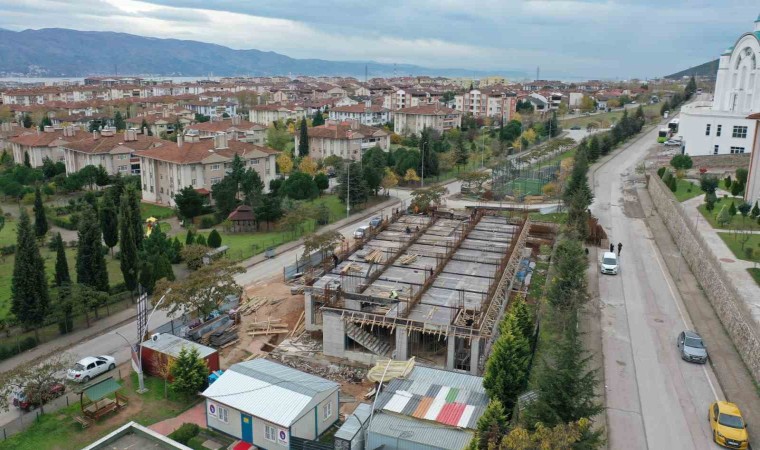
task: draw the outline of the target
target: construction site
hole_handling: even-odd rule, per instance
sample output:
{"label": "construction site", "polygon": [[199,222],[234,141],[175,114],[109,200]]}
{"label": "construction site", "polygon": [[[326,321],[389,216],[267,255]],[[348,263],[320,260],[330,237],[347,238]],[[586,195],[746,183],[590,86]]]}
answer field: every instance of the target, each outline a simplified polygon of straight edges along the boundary
{"label": "construction site", "polygon": [[343,251],[338,265],[323,269],[323,274],[304,288],[304,328],[322,334],[322,352],[326,356],[369,365],[385,359],[407,360],[412,357],[428,365],[482,374],[491,345],[498,336],[498,326],[511,298],[527,291],[539,245],[552,245],[556,232],[554,224],[533,223],[524,215],[507,216],[502,211],[477,208],[466,212],[435,212],[429,215],[410,215],[397,213],[387,219],[366,238]]}

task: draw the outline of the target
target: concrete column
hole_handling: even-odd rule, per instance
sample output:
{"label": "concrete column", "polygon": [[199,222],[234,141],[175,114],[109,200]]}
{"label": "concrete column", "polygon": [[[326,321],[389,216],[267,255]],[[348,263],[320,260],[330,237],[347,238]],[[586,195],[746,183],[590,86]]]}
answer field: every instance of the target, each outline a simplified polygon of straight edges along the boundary
{"label": "concrete column", "polygon": [[479,370],[478,366],[480,354],[480,350],[481,338],[471,338],[471,351],[470,366],[471,366],[470,370],[471,374],[475,375],[479,375]]}
{"label": "concrete column", "polygon": [[360,311],[361,309],[361,302],[357,300],[352,300],[344,298],[344,304],[346,309],[354,310],[356,311]]}
{"label": "concrete column", "polygon": [[397,326],[395,330],[395,339],[396,343],[395,354],[395,360],[407,360],[409,356],[408,357],[408,353],[409,346],[407,332],[407,327],[403,326]]}
{"label": "concrete column", "polygon": [[455,368],[456,343],[457,338],[453,335],[447,336],[447,349],[446,368],[452,370]]}
{"label": "concrete column", "polygon": [[346,343],[345,324],[341,319],[340,315],[335,313],[325,311],[323,314],[323,353],[328,356],[345,357]]}
{"label": "concrete column", "polygon": [[311,291],[304,291],[304,326],[306,330],[311,331],[318,329],[314,325],[313,314],[314,316],[314,311],[312,299],[312,295]]}

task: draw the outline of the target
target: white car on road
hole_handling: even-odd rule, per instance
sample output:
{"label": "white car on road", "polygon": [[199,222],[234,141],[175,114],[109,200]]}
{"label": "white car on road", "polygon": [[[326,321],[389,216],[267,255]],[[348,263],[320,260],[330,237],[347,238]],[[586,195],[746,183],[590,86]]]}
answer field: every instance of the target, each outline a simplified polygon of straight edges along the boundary
{"label": "white car on road", "polygon": [[67,375],[68,380],[80,383],[83,382],[88,382],[92,379],[101,374],[114,369],[116,366],[114,358],[109,356],[98,356],[94,357],[86,357],[77,362],[73,368],[68,370]]}
{"label": "white car on road", "polygon": [[605,252],[601,261],[600,266],[602,274],[610,274],[617,275],[619,268],[618,259],[614,252]]}

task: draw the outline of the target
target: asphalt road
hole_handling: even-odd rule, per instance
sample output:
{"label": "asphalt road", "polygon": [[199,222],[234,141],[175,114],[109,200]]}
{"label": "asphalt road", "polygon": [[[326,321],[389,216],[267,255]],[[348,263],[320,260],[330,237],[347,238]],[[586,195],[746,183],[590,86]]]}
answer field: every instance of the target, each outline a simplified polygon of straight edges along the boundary
{"label": "asphalt road", "polygon": [[600,220],[612,242],[623,244],[620,260],[620,273],[616,276],[599,276],[602,316],[602,340],[606,389],[609,449],[696,449],[715,448],[707,419],[708,405],[717,398],[724,398],[710,365],[695,365],[681,360],[676,345],[677,334],[684,329],[692,328],[691,321],[643,218],[644,212],[636,199],[633,179],[636,167],[656,138],[656,128],[596,169],[593,184],[595,199],[590,211]]}

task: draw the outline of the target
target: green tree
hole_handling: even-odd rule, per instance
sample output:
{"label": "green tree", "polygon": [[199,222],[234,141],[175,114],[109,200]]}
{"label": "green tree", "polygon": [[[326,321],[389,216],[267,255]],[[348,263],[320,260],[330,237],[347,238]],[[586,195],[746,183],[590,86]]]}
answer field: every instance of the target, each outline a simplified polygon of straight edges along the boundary
{"label": "green tree", "polygon": [[24,128],[28,129],[32,127],[33,126],[33,122],[31,116],[27,113],[25,113],[22,120],[22,124]]}
{"label": "green tree", "polygon": [[584,418],[594,417],[605,409],[598,401],[594,389],[598,382],[595,370],[587,368],[593,356],[587,354],[581,341],[576,327],[572,324],[565,328],[564,337],[558,342],[554,342],[550,349],[550,356],[542,365],[536,384],[537,399],[528,406],[526,413],[528,423],[540,422],[551,427],[565,423],[574,422]]}
{"label": "green tree", "polygon": [[[197,312],[199,317],[206,317],[213,311],[219,308],[227,297],[231,295],[239,296],[243,292],[242,287],[236,283],[234,276],[246,271],[235,262],[225,258],[220,258],[207,265],[202,265],[195,270],[190,277],[177,281],[162,280],[156,284],[156,292],[165,292],[171,288],[160,308],[167,310],[172,314],[179,311]],[[186,248],[185,253],[195,250],[191,248]]]}
{"label": "green tree", "polygon": [[113,195],[105,194],[103,198],[99,213],[101,230],[103,235],[103,239],[106,245],[111,251],[113,254],[113,248],[117,245],[119,236],[118,237],[119,230],[118,215],[114,201]]}
{"label": "green tree", "polygon": [[728,208],[726,208],[726,205],[723,205],[716,218],[716,220],[721,227],[724,227],[730,223],[731,219]]}
{"label": "green tree", "polygon": [[39,238],[43,237],[47,232],[49,228],[43,203],[40,188],[38,184],[35,188],[35,194],[34,205],[33,209],[35,216],[35,222],[34,227],[35,231],[35,235]]}
{"label": "green tree", "polygon": [[283,214],[281,206],[281,199],[276,195],[264,195],[260,204],[255,209],[255,214],[258,223],[265,222],[267,225],[267,230],[269,230],[270,224],[279,220]]}
{"label": "green tree", "polygon": [[742,202],[737,208],[738,211],[742,216],[746,218],[750,211],[752,207],[749,203],[745,202]]}
{"label": "green tree", "polygon": [[728,214],[732,217],[736,215],[737,214],[737,210],[733,201],[731,204],[728,210]]}
{"label": "green tree", "polygon": [[353,206],[364,203],[368,200],[369,189],[364,178],[360,167],[357,163],[351,162],[345,166],[339,177],[339,183],[337,187],[338,197],[345,204],[347,199],[350,201],[350,205]]}
{"label": "green tree", "polygon": [[300,132],[298,150],[298,155],[301,157],[305,157],[309,155],[309,148],[308,133],[306,120],[307,119],[303,118],[300,123]]}
{"label": "green tree", "polygon": [[31,168],[31,164],[29,155],[27,151],[25,151],[24,154],[24,159],[23,163],[25,167],[30,168]]}
{"label": "green tree", "polygon": [[732,179],[730,175],[726,175],[728,176],[724,179],[724,186],[727,190],[731,188],[732,180]]}
{"label": "green tree", "polygon": [[318,197],[319,193],[319,189],[311,176],[302,172],[293,172],[285,181],[280,191],[280,193],[294,200],[309,200]]}
{"label": "green tree", "polygon": [[324,125],[325,121],[321,111],[317,110],[312,120],[312,126],[315,126],[313,127]]}
{"label": "green tree", "polygon": [[508,314],[501,324],[499,337],[494,343],[491,354],[487,361],[483,381],[483,385],[490,399],[497,399],[503,404],[506,411],[511,411],[515,404],[518,395],[524,390],[527,380],[527,372],[530,362],[531,351],[530,344],[520,331],[513,316]]}
{"label": "green tree", "polygon": [[758,207],[758,201],[756,201],[751,211],[750,216],[754,219],[758,219],[756,218],[760,217],[760,207]]}
{"label": "green tree", "polygon": [[464,142],[464,138],[462,133],[460,133],[457,140],[455,148],[455,162],[459,169],[460,168],[466,165],[469,159],[469,155],[466,147]]}
{"label": "green tree", "polygon": [[139,277],[140,283],[146,290],[149,294],[154,292],[154,288],[157,281],[165,278],[171,281],[175,279],[171,262],[175,257],[173,243],[159,227],[155,227],[148,238],[144,240],[142,248],[139,252]]}
{"label": "green tree", "polygon": [[20,324],[28,328],[34,328],[37,339],[37,328],[43,324],[49,310],[49,302],[48,283],[46,278],[44,262],[40,254],[27,212],[22,208],[20,214],[17,231],[16,251],[11,286],[11,311]]}
{"label": "green tree", "polygon": [[130,206],[131,201],[130,198],[133,194],[129,192],[129,187],[121,196],[119,212],[120,216],[118,221],[119,225],[120,258],[120,266],[125,284],[128,290],[133,291],[137,289],[138,271],[138,252],[137,241],[134,236],[135,231],[133,215],[134,211]]}
{"label": "green tree", "polygon": [[186,186],[176,193],[174,198],[180,217],[189,221],[190,223],[196,217],[206,213],[208,200],[207,196],[204,196],[197,192],[193,186]]}
{"label": "green tree", "polygon": [[289,143],[292,142],[293,138],[288,132],[285,125],[280,122],[274,122],[272,126],[268,128],[266,140],[269,147],[280,151],[284,151]]}
{"label": "green tree", "polygon": [[153,133],[151,128],[148,124],[145,118],[143,118],[141,125],[141,129],[144,133],[147,132],[147,136],[153,136]]}
{"label": "green tree", "polygon": [[678,170],[687,170],[693,168],[693,162],[690,156],[686,154],[679,154],[674,156],[670,161],[671,166]]}
{"label": "green tree", "polygon": [[219,248],[222,244],[222,240],[221,236],[217,230],[213,228],[209,235],[207,243],[209,247],[214,248]]}
{"label": "green tree", "polygon": [[239,190],[243,197],[245,204],[249,206],[254,207],[261,202],[261,198],[263,194],[264,184],[259,175],[255,170],[248,168],[241,177]]}
{"label": "green tree", "polygon": [[314,180],[315,183],[320,192],[320,195],[325,190],[329,188],[329,178],[325,173],[321,172],[320,172],[315,175]]}
{"label": "green tree", "polygon": [[704,192],[709,195],[710,194],[715,195],[718,185],[718,178],[712,175],[702,175],[700,179],[700,189]]}
{"label": "green tree", "polygon": [[136,190],[135,185],[131,184],[127,186],[124,192],[127,196],[128,200],[128,208],[130,209],[129,220],[129,224],[133,229],[133,238],[138,249],[141,248],[144,237],[144,225],[141,217],[140,200],[140,192]]}
{"label": "green tree", "polygon": [[660,115],[663,116],[666,114],[664,113],[668,111],[672,108],[667,100],[662,103],[660,111]]}
{"label": "green tree", "polygon": [[575,239],[564,238],[558,243],[554,258],[556,274],[549,286],[547,295],[550,303],[562,309],[574,310],[588,299],[586,275],[587,259],[581,242]]}
{"label": "green tree", "polygon": [[673,176],[671,176],[668,180],[667,184],[670,190],[675,193],[676,192],[678,187],[677,184],[677,177]]}
{"label": "green tree", "polygon": [[613,147],[612,139],[607,132],[600,140],[600,152],[602,156],[606,155],[610,153]]}
{"label": "green tree", "polygon": [[696,82],[694,76],[695,75],[692,75],[684,90],[684,95],[686,100],[690,99],[696,92],[697,88]]}
{"label": "green tree", "polygon": [[588,159],[591,163],[597,160],[601,154],[601,151],[599,141],[596,135],[593,135],[588,142]]}
{"label": "green tree", "polygon": [[180,263],[182,259],[181,254],[182,256],[182,251],[184,247],[183,245],[177,236],[175,236],[172,242],[173,258],[171,261],[172,264],[176,264]]}
{"label": "green tree", "polygon": [[225,218],[238,206],[237,193],[238,193],[237,186],[234,178],[228,176],[212,186],[211,194],[215,202],[215,206],[217,211],[217,216],[221,219]]}
{"label": "green tree", "polygon": [[173,381],[171,385],[171,389],[178,393],[189,397],[198,394],[205,384],[209,371],[206,361],[201,357],[198,351],[195,347],[187,348],[183,347],[171,366],[171,374]]}
{"label": "green tree", "polygon": [[471,442],[470,449],[489,450],[488,442],[497,442],[506,431],[508,422],[506,412],[501,402],[497,399],[492,399],[489,402],[482,416],[478,419],[475,437]]}
{"label": "green tree", "polygon": [[197,234],[197,236],[195,238],[195,245],[202,246],[207,246],[207,244],[205,236],[202,234]]}
{"label": "green tree", "polygon": [[525,338],[531,341],[534,333],[535,325],[532,313],[523,296],[517,296],[513,301],[511,309],[511,314],[514,315],[517,327]]}
{"label": "green tree", "polygon": [[122,131],[126,129],[126,123],[120,111],[117,110],[114,115],[113,120],[113,124],[117,131]]}
{"label": "green tree", "polygon": [[87,206],[81,214],[79,223],[77,259],[76,261],[77,283],[87,285],[98,291],[107,292],[109,288],[108,277],[103,251],[102,234],[95,210],[91,206]]}
{"label": "green tree", "polygon": [[193,245],[195,241],[195,234],[192,229],[188,229],[186,236],[185,242],[185,246]]}
{"label": "green tree", "polygon": [[744,184],[743,184],[737,179],[732,183],[730,193],[731,191],[732,196],[737,196],[741,195],[744,190]]}
{"label": "green tree", "polygon": [[46,113],[41,120],[39,126],[39,130],[44,132],[44,128],[47,126],[52,126],[52,122],[50,118]]}
{"label": "green tree", "polygon": [[743,185],[747,185],[746,184],[748,177],[748,169],[743,167],[741,168],[736,169],[735,176],[736,174],[736,180]]}
{"label": "green tree", "polygon": [[67,258],[66,259],[65,246],[61,234],[57,233],[54,239],[53,246],[56,253],[55,273],[54,277],[55,285],[58,287],[71,282]]}

